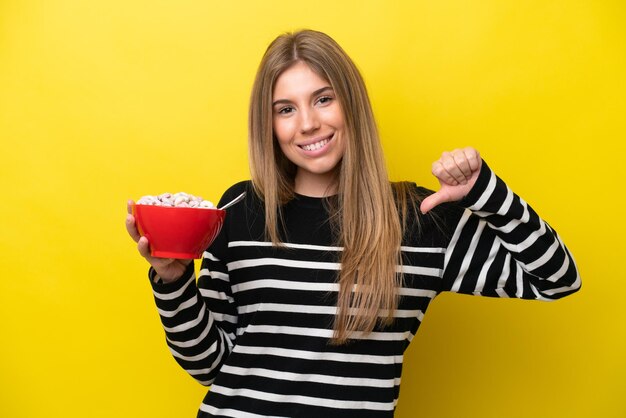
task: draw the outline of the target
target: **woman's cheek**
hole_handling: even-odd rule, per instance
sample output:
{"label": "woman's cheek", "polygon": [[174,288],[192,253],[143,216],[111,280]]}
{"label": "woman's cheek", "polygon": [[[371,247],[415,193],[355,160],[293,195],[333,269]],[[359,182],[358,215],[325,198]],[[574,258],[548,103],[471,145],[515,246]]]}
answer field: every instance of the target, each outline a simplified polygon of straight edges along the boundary
{"label": "woman's cheek", "polygon": [[276,136],[279,141],[284,142],[289,141],[292,136],[293,128],[293,122],[285,120],[280,120],[274,123],[274,131]]}

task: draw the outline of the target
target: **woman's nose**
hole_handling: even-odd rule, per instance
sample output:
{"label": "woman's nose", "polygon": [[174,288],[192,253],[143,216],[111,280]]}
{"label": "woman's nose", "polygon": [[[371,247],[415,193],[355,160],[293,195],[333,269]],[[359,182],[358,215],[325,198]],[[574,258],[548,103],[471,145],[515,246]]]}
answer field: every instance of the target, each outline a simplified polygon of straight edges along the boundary
{"label": "woman's nose", "polygon": [[317,114],[314,109],[308,109],[301,112],[301,118],[300,129],[302,133],[308,133],[316,130],[320,127],[320,123],[319,118]]}

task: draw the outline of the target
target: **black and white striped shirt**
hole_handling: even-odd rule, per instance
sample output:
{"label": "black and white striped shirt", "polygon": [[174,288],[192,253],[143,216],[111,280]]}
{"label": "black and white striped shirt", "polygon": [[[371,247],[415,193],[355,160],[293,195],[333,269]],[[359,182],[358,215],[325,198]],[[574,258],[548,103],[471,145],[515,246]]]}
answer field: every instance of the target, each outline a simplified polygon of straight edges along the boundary
{"label": "black and white striped shirt", "polygon": [[245,201],[230,208],[221,234],[205,253],[197,281],[191,265],[183,279],[169,284],[152,283],[157,307],[165,330],[167,343],[175,359],[192,377],[211,388],[200,407],[199,416],[234,417],[392,417],[397,403],[404,353],[419,327],[429,304],[437,294],[447,291],[484,296],[552,300],[577,292],[581,283],[574,261],[554,230],[484,165],[475,186],[462,202],[437,206],[438,222],[430,216],[423,217],[420,231],[408,231],[402,245],[404,282],[399,291],[401,297],[394,323],[369,334],[354,335],[350,343],[341,346],[329,345],[336,309],[338,261],[342,248],[334,246],[327,213],[321,199],[298,196],[283,208],[287,232],[285,248],[276,248],[264,240],[264,218],[262,205],[255,197],[249,182],[238,183],[226,192],[221,201],[228,201],[245,189],[249,191]]}

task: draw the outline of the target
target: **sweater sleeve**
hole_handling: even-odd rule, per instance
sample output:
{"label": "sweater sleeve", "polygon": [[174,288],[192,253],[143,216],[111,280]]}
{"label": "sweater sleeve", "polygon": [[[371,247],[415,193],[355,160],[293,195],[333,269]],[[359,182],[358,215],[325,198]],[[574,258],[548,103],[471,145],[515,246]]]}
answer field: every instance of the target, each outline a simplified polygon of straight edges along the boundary
{"label": "sweater sleeve", "polygon": [[219,370],[231,351],[234,344],[237,319],[237,313],[229,280],[227,264],[224,260],[227,247],[226,225],[208,249],[204,252],[197,280],[192,262],[182,278],[172,283],[164,284],[154,280],[155,276],[154,270],[149,270],[155,301],[166,336],[166,342],[171,353],[180,366],[199,382],[204,385],[211,385]]}
{"label": "sweater sleeve", "polygon": [[467,294],[497,297],[514,297],[524,299],[553,300],[566,296],[580,289],[581,281],[574,259],[555,231],[523,200],[511,191],[505,183],[493,173],[484,161],[476,183],[470,192],[459,204],[464,208],[445,253],[443,277],[443,290]]}

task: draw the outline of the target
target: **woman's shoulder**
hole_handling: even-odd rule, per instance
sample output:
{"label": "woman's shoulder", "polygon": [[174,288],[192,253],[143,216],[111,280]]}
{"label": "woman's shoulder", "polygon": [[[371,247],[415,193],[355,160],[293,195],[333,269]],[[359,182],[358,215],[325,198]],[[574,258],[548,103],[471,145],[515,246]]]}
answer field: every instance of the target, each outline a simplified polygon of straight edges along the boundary
{"label": "woman's shoulder", "polygon": [[252,219],[263,218],[264,210],[264,206],[263,202],[258,196],[251,180],[244,180],[236,183],[231,186],[225,191],[220,200],[218,207],[220,207],[231,201],[244,192],[246,193],[245,198],[240,202],[228,208],[230,218],[238,218],[243,216],[248,220]]}
{"label": "woman's shoulder", "polygon": [[397,199],[403,193],[409,198],[421,202],[421,200],[434,193],[434,191],[427,188],[423,187],[412,181],[397,181],[391,183],[394,195]]}
{"label": "woman's shoulder", "polygon": [[392,185],[401,216],[406,216],[406,225],[416,239],[418,237],[424,238],[429,237],[437,241],[442,238],[445,240],[451,236],[465,209],[456,202],[441,203],[426,214],[422,214],[420,210],[420,206],[423,200],[435,192],[428,188],[421,186],[414,182],[409,181],[393,182]]}
{"label": "woman's shoulder", "polygon": [[243,180],[234,184],[227,189],[223,194],[219,202],[218,207],[219,207],[227,203],[242,193],[246,191],[246,198],[250,198],[254,191],[251,180]]}

